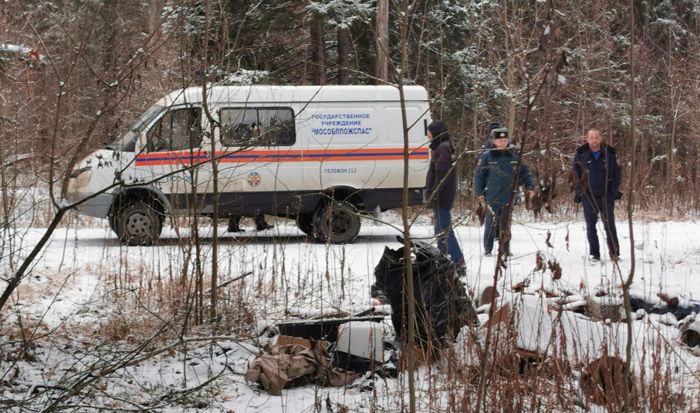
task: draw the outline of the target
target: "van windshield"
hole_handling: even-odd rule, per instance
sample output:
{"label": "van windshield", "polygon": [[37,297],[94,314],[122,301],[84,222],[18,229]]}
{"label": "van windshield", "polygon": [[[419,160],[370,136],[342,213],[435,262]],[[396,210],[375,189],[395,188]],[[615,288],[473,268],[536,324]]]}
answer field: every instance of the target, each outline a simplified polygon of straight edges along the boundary
{"label": "van windshield", "polygon": [[140,134],[145,128],[153,120],[166,109],[164,106],[154,105],[148,109],[131,124],[125,133],[120,136],[117,140],[110,144],[105,145],[105,149],[109,149],[126,152],[134,152],[135,150],[136,142]]}

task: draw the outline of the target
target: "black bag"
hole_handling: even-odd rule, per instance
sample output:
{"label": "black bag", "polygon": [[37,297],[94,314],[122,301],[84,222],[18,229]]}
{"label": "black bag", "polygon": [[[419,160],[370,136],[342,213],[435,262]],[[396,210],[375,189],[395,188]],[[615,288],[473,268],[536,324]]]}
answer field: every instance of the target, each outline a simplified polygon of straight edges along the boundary
{"label": "black bag", "polygon": [[[435,344],[444,344],[449,339],[454,339],[464,325],[478,325],[478,319],[471,301],[456,272],[456,267],[450,258],[431,245],[420,242],[414,242],[411,248],[416,320],[416,342],[421,344],[429,341]],[[376,282],[372,289],[382,290],[392,307],[392,320],[397,336],[402,342],[406,341],[407,302],[405,292],[404,247],[395,250],[385,247],[382,257],[375,268],[375,276]]]}

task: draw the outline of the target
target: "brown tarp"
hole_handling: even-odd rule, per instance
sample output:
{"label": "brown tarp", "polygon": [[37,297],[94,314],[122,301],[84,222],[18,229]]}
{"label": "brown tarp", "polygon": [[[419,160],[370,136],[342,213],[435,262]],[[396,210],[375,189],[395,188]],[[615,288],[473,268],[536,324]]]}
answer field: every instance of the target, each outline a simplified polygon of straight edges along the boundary
{"label": "brown tarp", "polygon": [[312,349],[299,345],[266,346],[263,353],[258,356],[251,364],[245,376],[248,383],[258,383],[272,395],[280,395],[283,388],[310,382],[315,382],[321,385],[342,386],[354,381],[360,375],[331,366],[329,358],[321,341],[312,341]]}

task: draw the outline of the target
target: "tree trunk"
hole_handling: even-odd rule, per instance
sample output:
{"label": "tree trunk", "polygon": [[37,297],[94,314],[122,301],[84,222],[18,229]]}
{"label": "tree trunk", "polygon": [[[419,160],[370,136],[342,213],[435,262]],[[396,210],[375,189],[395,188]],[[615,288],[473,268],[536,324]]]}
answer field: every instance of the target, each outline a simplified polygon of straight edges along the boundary
{"label": "tree trunk", "polygon": [[389,9],[389,0],[377,0],[376,31],[376,52],[375,73],[377,84],[381,84],[389,81],[388,74],[388,48],[389,44],[388,39],[389,35],[388,31]]}
{"label": "tree trunk", "polygon": [[409,12],[408,1],[404,0],[402,9],[404,17],[401,21],[401,62],[398,83],[401,109],[404,153],[403,162],[402,221],[403,225],[405,274],[406,287],[405,294],[408,309],[407,316],[407,336],[406,341],[408,376],[409,413],[416,413],[415,369],[416,365],[415,355],[416,345],[415,341],[416,331],[416,316],[415,312],[416,308],[412,263],[410,226],[408,218],[408,198],[409,190],[408,186],[409,166],[409,132],[403,84],[404,71],[408,66],[408,54]]}
{"label": "tree trunk", "polygon": [[321,85],[325,83],[325,49],[322,16],[315,16],[312,21],[310,30],[311,42],[311,54],[312,80],[313,84]]}
{"label": "tree trunk", "polygon": [[[209,322],[216,323],[217,316],[218,284],[218,245],[219,196],[218,177],[218,162],[216,150],[215,133],[216,126],[209,110],[207,98],[207,84],[206,65],[204,73],[204,79],[202,87],[202,104],[204,112],[210,126],[210,143],[211,147],[210,154],[212,173],[212,189],[213,201],[211,262],[210,301]],[[208,39],[210,30],[211,12],[211,3],[207,0],[206,3],[204,40],[203,45],[203,53],[205,66],[209,57]]]}
{"label": "tree trunk", "polygon": [[[117,74],[118,60],[118,55],[120,48],[119,32],[123,25],[119,25],[117,5],[115,1],[106,1],[100,10],[100,16],[102,24],[98,31],[102,44],[101,59],[101,89],[98,96],[95,97],[95,103],[102,98],[109,106],[116,96],[115,88],[106,86],[114,81]],[[121,127],[119,120],[113,110],[104,116],[99,128],[100,128],[99,135],[103,137],[103,142],[111,142],[115,140]]]}
{"label": "tree trunk", "polygon": [[149,33],[153,34],[159,31],[161,26],[161,21],[160,17],[163,6],[163,0],[150,0],[149,17]]}
{"label": "tree trunk", "polygon": [[349,84],[349,76],[348,69],[350,45],[350,41],[351,43],[349,28],[338,28],[337,33],[338,46],[337,50],[338,56],[338,85],[345,85]]}
{"label": "tree trunk", "polygon": [[[632,360],[632,353],[634,336],[630,295],[630,289],[633,283],[636,268],[635,263],[635,244],[633,220],[633,216],[635,197],[635,181],[632,177],[634,171],[638,171],[638,166],[636,160],[637,155],[636,112],[636,83],[635,79],[636,73],[635,63],[636,59],[635,52],[635,25],[634,0],[629,0],[630,16],[630,41],[631,45],[629,49],[630,69],[630,144],[631,152],[627,168],[628,178],[627,206],[630,247],[630,267],[627,280],[622,284],[623,300],[627,327],[626,350],[624,365],[624,412],[631,412],[631,376],[630,372]],[[621,270],[616,262],[617,271]]]}

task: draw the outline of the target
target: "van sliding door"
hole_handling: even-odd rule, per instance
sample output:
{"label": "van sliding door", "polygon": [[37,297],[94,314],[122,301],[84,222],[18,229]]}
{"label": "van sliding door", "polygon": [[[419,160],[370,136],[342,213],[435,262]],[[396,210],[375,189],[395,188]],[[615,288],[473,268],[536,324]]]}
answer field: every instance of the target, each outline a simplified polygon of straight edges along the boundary
{"label": "van sliding door", "polygon": [[249,215],[259,212],[277,215],[284,215],[291,200],[292,192],[301,188],[301,175],[298,169],[300,157],[293,149],[296,139],[296,134],[293,109],[286,107],[271,107],[251,105],[247,107],[224,107],[219,112],[221,126],[220,139],[222,155],[219,173],[222,209],[234,213]]}

